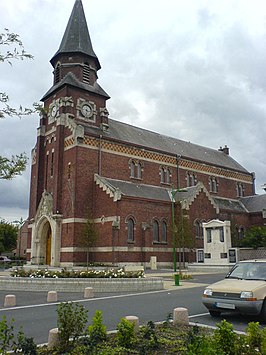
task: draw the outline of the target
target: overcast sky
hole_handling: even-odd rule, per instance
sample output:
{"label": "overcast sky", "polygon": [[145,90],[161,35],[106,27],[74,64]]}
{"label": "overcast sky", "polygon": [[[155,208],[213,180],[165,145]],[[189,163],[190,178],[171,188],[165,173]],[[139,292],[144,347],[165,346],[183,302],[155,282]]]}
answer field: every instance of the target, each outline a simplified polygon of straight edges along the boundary
{"label": "overcast sky", "polygon": [[[216,0],[205,1],[197,0],[82,0],[94,50],[101,64],[98,82],[111,97],[107,104],[108,109],[112,118],[167,135],[216,149],[227,144],[230,149],[230,155],[248,170],[256,173],[256,192],[263,193],[261,186],[266,180],[266,2],[261,0]],[[27,106],[40,99],[52,85],[52,67],[49,62],[58,49],[74,4],[74,0],[0,0],[1,27],[0,32],[5,28],[20,35],[26,50],[34,55],[34,60],[17,61],[11,66],[6,63],[0,63],[0,92],[8,92],[11,104],[17,107],[21,104]],[[9,156],[25,151],[29,157],[35,144],[39,119],[37,115],[21,119],[9,118],[0,121],[0,155]],[[27,217],[30,177],[30,165],[23,175],[11,181],[0,180],[0,217],[11,220]]]}

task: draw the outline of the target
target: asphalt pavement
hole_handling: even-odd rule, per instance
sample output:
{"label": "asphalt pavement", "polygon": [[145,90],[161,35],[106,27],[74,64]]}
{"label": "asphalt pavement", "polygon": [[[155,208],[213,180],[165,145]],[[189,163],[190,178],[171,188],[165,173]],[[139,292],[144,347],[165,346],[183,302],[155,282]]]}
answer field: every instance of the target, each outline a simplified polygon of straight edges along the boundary
{"label": "asphalt pavement", "polygon": [[[180,280],[178,285],[175,284],[174,272],[167,270],[147,270],[145,274],[147,278],[152,277],[159,277],[163,279],[165,290],[172,290],[179,291],[190,288],[201,287],[205,287],[209,284],[215,282],[224,278],[226,272],[214,273],[191,273],[188,271],[184,271],[183,274],[191,275],[192,279]],[[47,291],[26,291],[28,290],[14,291],[0,290],[0,309],[4,309],[4,299],[7,294],[16,294],[16,307],[23,307],[33,305],[47,304]],[[63,302],[81,300],[84,298],[84,294],[79,292],[58,292],[58,302]],[[111,296],[126,294],[134,294],[134,292],[117,292],[115,293],[106,292],[102,293],[95,293],[93,298],[101,298]],[[0,277],[9,276],[10,272],[6,270],[4,271],[0,271]]]}

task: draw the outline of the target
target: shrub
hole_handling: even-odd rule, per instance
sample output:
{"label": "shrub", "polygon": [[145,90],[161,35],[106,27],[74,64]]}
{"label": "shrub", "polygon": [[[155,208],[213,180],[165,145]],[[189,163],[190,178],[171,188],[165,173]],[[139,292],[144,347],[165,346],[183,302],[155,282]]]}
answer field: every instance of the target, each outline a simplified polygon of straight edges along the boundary
{"label": "shrub", "polygon": [[95,314],[92,321],[92,325],[88,326],[88,329],[89,341],[92,347],[94,347],[98,345],[101,342],[106,340],[107,336],[106,326],[104,324],[103,326],[102,316],[102,312],[98,310],[95,313]]}
{"label": "shrub", "polygon": [[217,348],[221,350],[224,354],[229,355],[233,355],[237,354],[237,341],[238,337],[236,333],[234,332],[232,324],[229,323],[224,320],[223,320],[218,324],[217,325],[217,329],[214,330],[214,333],[213,338],[217,346]]}
{"label": "shrub", "polygon": [[77,304],[73,304],[71,301],[66,303],[60,303],[57,309],[58,318],[57,321],[58,328],[60,335],[60,343],[59,348],[63,351],[70,349],[70,336],[72,339],[71,346],[74,346],[76,342],[78,337],[85,334],[85,329],[87,321],[87,315],[88,311],[81,305]]}
{"label": "shrub", "polygon": [[131,348],[134,343],[136,336],[135,338],[134,324],[132,323],[128,320],[124,318],[122,318],[118,324],[117,327],[118,333],[117,331],[116,337],[118,345],[125,348]]}
{"label": "shrub", "polygon": [[10,324],[8,324],[5,314],[2,318],[2,319],[0,322],[0,353],[5,354],[8,348],[10,348],[13,343],[15,337],[14,334],[14,319],[11,319]]}

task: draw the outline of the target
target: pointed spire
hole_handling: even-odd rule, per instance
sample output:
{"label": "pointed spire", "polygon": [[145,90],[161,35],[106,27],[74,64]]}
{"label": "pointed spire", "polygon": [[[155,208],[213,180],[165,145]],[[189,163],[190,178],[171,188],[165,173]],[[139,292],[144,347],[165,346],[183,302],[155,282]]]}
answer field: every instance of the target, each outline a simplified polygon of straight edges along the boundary
{"label": "pointed spire", "polygon": [[77,52],[85,54],[95,59],[97,68],[98,71],[101,67],[99,61],[93,49],[89,33],[82,2],[81,0],[76,0],[70,17],[63,37],[62,41],[58,50],[55,54],[51,60],[51,63],[54,64],[58,55],[65,53],[75,53]]}

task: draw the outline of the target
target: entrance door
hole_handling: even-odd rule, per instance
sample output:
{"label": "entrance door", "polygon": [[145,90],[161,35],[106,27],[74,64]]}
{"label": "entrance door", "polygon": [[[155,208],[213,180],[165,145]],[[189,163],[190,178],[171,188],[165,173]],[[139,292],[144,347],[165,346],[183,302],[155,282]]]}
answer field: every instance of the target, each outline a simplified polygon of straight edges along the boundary
{"label": "entrance door", "polygon": [[197,252],[197,262],[202,263],[204,262],[204,250],[198,249]]}
{"label": "entrance door", "polygon": [[51,232],[51,228],[49,225],[48,233],[47,233],[46,250],[46,264],[49,265],[51,264],[51,236],[52,238]]}

